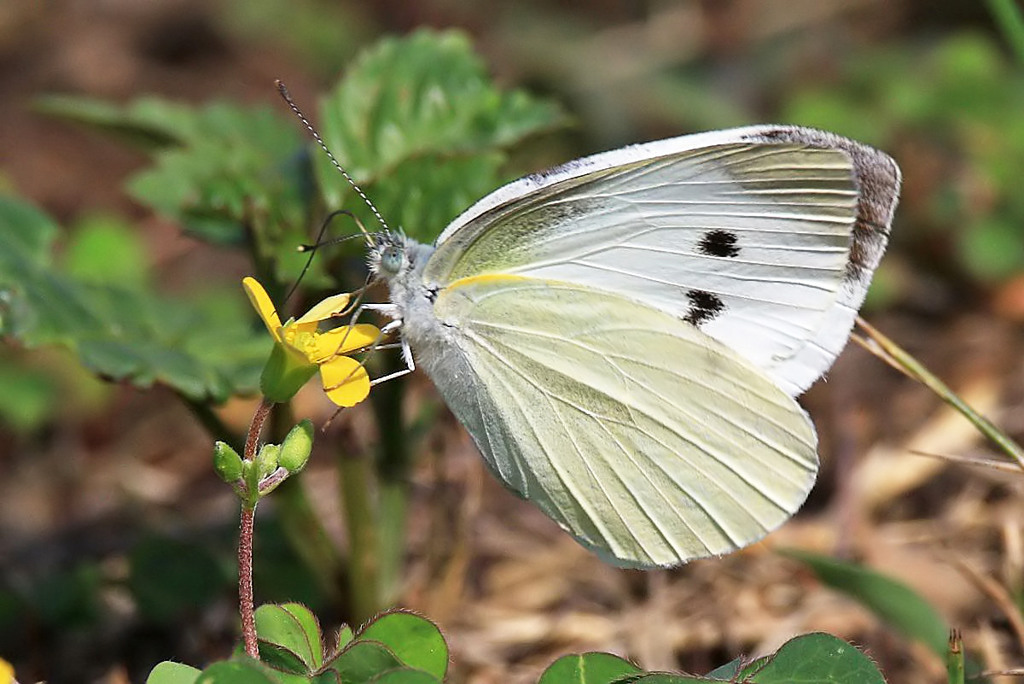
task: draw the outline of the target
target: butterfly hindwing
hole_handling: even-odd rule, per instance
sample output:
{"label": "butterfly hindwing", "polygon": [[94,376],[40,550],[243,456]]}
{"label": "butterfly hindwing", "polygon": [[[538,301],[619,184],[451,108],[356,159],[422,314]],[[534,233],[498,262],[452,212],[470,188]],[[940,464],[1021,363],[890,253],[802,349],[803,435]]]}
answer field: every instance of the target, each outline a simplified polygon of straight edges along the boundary
{"label": "butterfly hindwing", "polygon": [[676,317],[616,295],[568,283],[519,277],[487,276],[458,280],[439,293],[433,309],[458,351],[458,360],[447,359],[443,372],[425,365],[450,407],[469,430],[491,468],[505,484],[533,502],[580,541],[616,564],[631,566],[675,565],[693,558],[728,552],[759,539],[787,519],[801,505],[814,481],[817,465],[815,433],[805,413],[794,400],[735,352]]}

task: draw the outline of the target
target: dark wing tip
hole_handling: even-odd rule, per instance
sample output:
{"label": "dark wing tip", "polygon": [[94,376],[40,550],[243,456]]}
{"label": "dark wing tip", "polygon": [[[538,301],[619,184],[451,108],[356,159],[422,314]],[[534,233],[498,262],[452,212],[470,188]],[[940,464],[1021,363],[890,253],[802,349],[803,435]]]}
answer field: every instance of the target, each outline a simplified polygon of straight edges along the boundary
{"label": "dark wing tip", "polygon": [[829,132],[793,126],[768,127],[750,136],[751,140],[792,143],[827,149],[838,149],[848,154],[853,164],[854,180],[859,193],[857,218],[853,228],[847,279],[866,286],[886,247],[901,185],[901,172],[895,160],[887,154],[869,146]]}

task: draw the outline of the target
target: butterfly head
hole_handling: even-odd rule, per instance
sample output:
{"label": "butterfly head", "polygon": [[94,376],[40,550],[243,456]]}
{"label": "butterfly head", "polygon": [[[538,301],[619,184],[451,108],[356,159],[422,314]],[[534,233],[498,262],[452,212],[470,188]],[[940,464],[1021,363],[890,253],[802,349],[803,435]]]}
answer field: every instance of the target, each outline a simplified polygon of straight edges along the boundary
{"label": "butterfly head", "polygon": [[368,255],[368,263],[371,273],[376,277],[391,280],[398,276],[409,267],[406,249],[406,239],[404,235],[389,231],[376,233],[371,236],[372,241]]}

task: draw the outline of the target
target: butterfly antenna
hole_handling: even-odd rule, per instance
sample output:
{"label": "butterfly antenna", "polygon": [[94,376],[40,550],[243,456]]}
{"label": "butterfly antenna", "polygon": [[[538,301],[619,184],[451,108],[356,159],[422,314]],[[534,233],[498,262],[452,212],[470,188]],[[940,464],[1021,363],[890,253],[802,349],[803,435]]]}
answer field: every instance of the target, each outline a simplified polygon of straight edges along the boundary
{"label": "butterfly antenna", "polygon": [[[280,79],[275,82],[281,96],[326,154],[333,165],[343,176],[350,185],[369,208],[385,231],[391,230],[375,206],[349,174],[342,166],[326,145],[318,132],[292,99],[284,83]],[[357,222],[368,243],[372,246],[373,240],[362,224]]]}
{"label": "butterfly antenna", "polygon": [[[328,215],[323,222],[319,231],[315,242],[311,245],[299,245],[297,251],[301,253],[310,252],[309,256],[301,272],[285,296],[284,302],[287,302],[296,290],[311,266],[315,250],[321,247],[341,243],[359,237],[365,237],[367,233],[358,218],[347,210],[336,210]],[[329,225],[338,215],[347,215],[354,219],[361,230],[361,234],[355,234],[329,240],[322,240]]]}
{"label": "butterfly antenna", "polygon": [[[317,240],[312,244],[302,244],[297,247],[297,251],[301,253],[313,251],[322,247],[336,245],[347,241],[353,239],[366,236],[368,232],[357,215],[348,210],[342,209],[331,212],[325,219],[317,236]],[[323,240],[328,224],[339,215],[345,215],[351,218],[356,224],[360,230],[360,234],[355,234]]]}

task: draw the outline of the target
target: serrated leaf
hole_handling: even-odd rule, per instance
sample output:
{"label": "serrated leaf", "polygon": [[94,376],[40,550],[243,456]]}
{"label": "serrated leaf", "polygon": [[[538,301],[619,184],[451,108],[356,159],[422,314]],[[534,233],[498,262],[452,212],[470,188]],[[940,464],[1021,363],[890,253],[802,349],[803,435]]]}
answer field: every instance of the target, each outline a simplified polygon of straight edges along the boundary
{"label": "serrated leaf", "polygon": [[628,675],[642,673],[641,669],[622,658],[609,653],[591,652],[589,653],[564,655],[552,663],[541,676],[537,684],[609,684]]}
{"label": "serrated leaf", "polygon": [[345,684],[360,684],[383,672],[404,666],[401,660],[384,645],[379,642],[357,639],[344,649],[332,660],[324,668],[336,671]]}
{"label": "serrated leaf", "polygon": [[256,663],[232,661],[223,661],[214,664],[204,670],[196,680],[195,684],[279,684],[266,668]]}
{"label": "serrated leaf", "polygon": [[427,619],[408,612],[395,611],[382,615],[364,627],[357,636],[357,640],[368,640],[380,642],[389,648],[405,665],[428,672],[438,678],[443,678],[448,668],[448,648],[444,638],[437,626]]}
{"label": "serrated leaf", "polygon": [[179,663],[169,661],[165,661],[156,665],[150,673],[146,680],[146,684],[194,684],[202,672],[196,668]]}
{"label": "serrated leaf", "polygon": [[797,637],[784,644],[759,670],[743,678],[742,682],[752,684],[886,684],[884,679],[870,658],[838,637],[822,633],[813,633]]}
{"label": "serrated leaf", "polygon": [[927,601],[905,584],[868,568],[800,550],[788,549],[779,552],[785,556],[799,561],[809,566],[823,583],[850,596],[860,602],[906,637],[919,640],[941,657],[945,658],[949,629],[944,619]]}
{"label": "serrated leaf", "polygon": [[0,228],[5,238],[7,249],[0,251],[0,266],[9,270],[14,270],[16,260],[26,260],[35,264],[48,262],[53,241],[60,229],[56,223],[47,215],[28,203],[14,198],[0,195]]}
{"label": "serrated leaf", "polygon": [[[276,652],[285,651],[296,656],[304,667],[304,672],[309,673],[320,668],[323,663],[323,649],[321,641],[321,633],[318,621],[309,609],[297,602],[278,605],[267,604],[259,606],[255,613],[257,633],[261,643],[261,655],[265,647]],[[300,670],[289,668],[293,673]]]}
{"label": "serrated leaf", "polygon": [[133,176],[128,183],[129,190],[138,200],[175,219],[188,229],[206,239],[240,243],[245,237],[244,228],[247,224],[264,243],[259,248],[275,248],[286,234],[292,246],[302,242],[306,207],[302,176],[296,163],[296,153],[299,148],[300,132],[280,113],[265,107],[244,107],[224,102],[215,102],[190,111],[182,146],[161,149],[154,154],[154,166]]}
{"label": "serrated leaf", "polygon": [[49,218],[22,202],[0,196],[0,293],[4,302],[4,333],[19,338],[26,346],[61,345],[77,353],[82,364],[105,378],[130,381],[143,388],[158,382],[167,384],[194,401],[222,401],[234,394],[255,392],[260,372],[271,346],[270,338],[255,331],[248,319],[249,308],[239,287],[226,308],[212,292],[192,302],[169,299],[144,289],[82,283],[52,265],[51,242],[58,229]]}
{"label": "serrated leaf", "polygon": [[[501,150],[536,132],[554,127],[562,121],[557,109],[519,92],[502,92],[492,84],[480,59],[473,53],[469,40],[462,33],[421,31],[404,38],[383,40],[361,56],[321,106],[321,132],[326,143],[354,179],[368,192],[388,222],[420,240],[429,240],[472,201],[501,182],[499,169],[505,157]],[[314,155],[317,178],[328,206],[335,209],[354,197],[349,186],[322,154]],[[358,201],[348,207],[362,216],[367,226],[376,224]]]}

